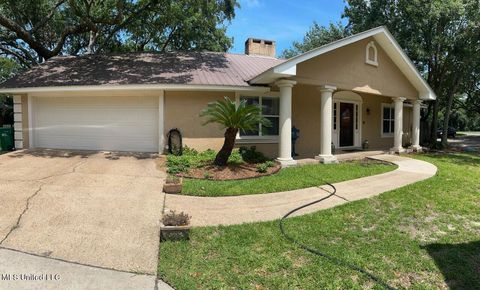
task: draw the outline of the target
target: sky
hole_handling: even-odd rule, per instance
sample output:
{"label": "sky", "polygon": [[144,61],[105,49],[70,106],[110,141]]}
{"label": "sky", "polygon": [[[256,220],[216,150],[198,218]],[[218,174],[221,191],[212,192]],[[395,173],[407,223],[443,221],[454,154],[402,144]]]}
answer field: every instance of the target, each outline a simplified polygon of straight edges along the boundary
{"label": "sky", "polygon": [[344,6],[343,0],[239,0],[241,8],[236,10],[236,15],[227,29],[227,35],[234,38],[234,44],[230,52],[239,53],[244,53],[244,44],[246,39],[250,37],[272,40],[276,41],[276,52],[278,56],[285,49],[290,47],[293,41],[301,41],[311,25],[315,21],[321,25],[327,25],[331,22],[336,22],[341,21],[341,16]]}

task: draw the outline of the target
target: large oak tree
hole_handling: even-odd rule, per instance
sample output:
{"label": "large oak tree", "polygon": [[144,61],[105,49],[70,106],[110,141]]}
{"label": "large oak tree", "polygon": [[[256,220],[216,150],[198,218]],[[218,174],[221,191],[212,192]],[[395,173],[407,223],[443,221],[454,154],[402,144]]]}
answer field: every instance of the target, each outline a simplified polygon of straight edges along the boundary
{"label": "large oak tree", "polygon": [[226,51],[232,44],[232,39],[226,36],[226,25],[235,15],[235,8],[239,6],[236,0],[76,0],[2,0],[0,4],[0,56],[7,56],[28,67],[60,54],[101,53],[115,51],[145,51],[196,50]]}
{"label": "large oak tree", "polygon": [[480,39],[480,0],[346,0],[347,4],[343,16],[348,22],[347,26],[333,25],[322,27],[314,24],[301,43],[294,43],[293,48],[284,52],[284,56],[289,57],[302,52],[308,51],[312,46],[321,44],[383,25],[387,26],[438,96],[437,102],[429,102],[428,113],[423,117],[430,120],[430,144],[436,147],[436,134],[439,116],[441,110],[444,116],[442,126],[444,131],[442,142],[446,146],[446,133],[452,108],[458,103],[454,101],[460,99],[462,104],[470,104],[472,109],[479,103],[478,96],[479,85]]}

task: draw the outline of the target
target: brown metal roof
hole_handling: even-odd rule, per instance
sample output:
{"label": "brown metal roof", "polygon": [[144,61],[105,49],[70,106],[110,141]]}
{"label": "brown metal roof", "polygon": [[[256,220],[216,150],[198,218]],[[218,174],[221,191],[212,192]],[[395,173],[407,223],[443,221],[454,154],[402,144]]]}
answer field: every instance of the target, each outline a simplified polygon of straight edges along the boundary
{"label": "brown metal roof", "polygon": [[238,86],[249,86],[248,80],[276,65],[286,60],[266,57],[237,54],[206,52],[183,52],[181,53],[131,53],[100,55],[66,56],[55,57],[31,69],[0,84],[0,89],[35,87],[70,86],[101,85],[166,84],[211,85]]}

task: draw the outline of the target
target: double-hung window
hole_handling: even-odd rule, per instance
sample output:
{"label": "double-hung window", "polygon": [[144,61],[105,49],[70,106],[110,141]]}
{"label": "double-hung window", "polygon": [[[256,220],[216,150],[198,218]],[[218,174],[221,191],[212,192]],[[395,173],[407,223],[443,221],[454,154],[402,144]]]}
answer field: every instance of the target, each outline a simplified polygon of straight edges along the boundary
{"label": "double-hung window", "polygon": [[394,119],[395,113],[394,106],[389,104],[382,104],[382,136],[386,137],[391,136],[394,134]]}
{"label": "double-hung window", "polygon": [[251,105],[255,105],[260,107],[262,116],[269,120],[271,124],[269,128],[259,123],[255,129],[246,131],[240,131],[240,136],[253,138],[258,137],[277,137],[279,134],[279,99],[275,97],[256,97],[258,96],[253,97],[247,96],[249,97],[240,97],[240,100],[246,100],[247,104]]}

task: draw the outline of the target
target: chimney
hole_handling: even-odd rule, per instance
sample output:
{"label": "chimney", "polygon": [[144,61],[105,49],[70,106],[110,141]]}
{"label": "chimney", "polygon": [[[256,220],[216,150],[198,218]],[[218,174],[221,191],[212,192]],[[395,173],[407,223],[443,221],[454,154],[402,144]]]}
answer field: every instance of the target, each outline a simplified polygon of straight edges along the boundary
{"label": "chimney", "polygon": [[275,57],[275,41],[267,40],[252,38],[248,38],[245,43],[245,54],[248,55],[258,55],[271,57]]}

